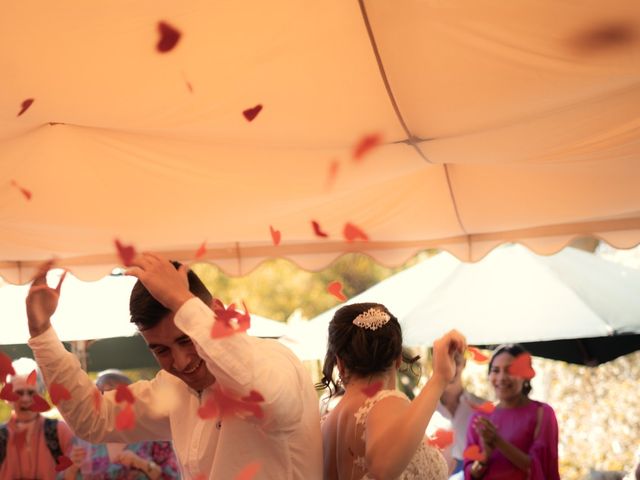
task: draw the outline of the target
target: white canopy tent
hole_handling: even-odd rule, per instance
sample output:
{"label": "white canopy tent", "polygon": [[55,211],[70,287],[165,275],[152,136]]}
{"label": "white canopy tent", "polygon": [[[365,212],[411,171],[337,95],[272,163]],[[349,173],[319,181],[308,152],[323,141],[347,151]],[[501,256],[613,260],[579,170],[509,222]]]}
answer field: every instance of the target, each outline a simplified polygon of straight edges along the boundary
{"label": "white canopy tent", "polygon": [[[191,260],[202,241],[208,244],[202,259],[214,262],[231,274],[245,274],[266,258],[286,257],[309,269],[319,269],[347,251],[361,251],[386,264],[398,264],[425,247],[440,247],[465,260],[479,260],[498,244],[516,240],[543,254],[557,251],[575,236],[595,235],[622,249],[640,243],[640,125],[640,11],[636,0],[539,1],[497,2],[490,0],[433,1],[333,0],[317,3],[290,0],[214,2],[200,0],[140,2],[105,1],[7,2],[0,17],[0,173],[0,275],[13,283],[29,282],[35,263],[53,256],[82,279],[99,279],[119,263],[112,243],[115,237],[140,249],[159,251],[175,259]],[[383,144],[356,162],[352,149],[363,136],[379,134]],[[173,50],[159,52],[159,21],[181,33]],[[341,230],[350,221],[368,234],[369,242],[344,240]],[[242,113],[258,104],[264,107],[250,123]],[[317,221],[330,238],[315,237],[310,221]],[[273,245],[269,225],[282,233],[281,245]],[[28,201],[20,187],[33,194]]]}
{"label": "white canopy tent", "polygon": [[[520,343],[607,336],[618,334],[640,334],[640,270],[625,267],[586,252],[569,247],[552,256],[540,256],[519,245],[506,245],[494,250],[478,263],[465,263],[444,252],[390,277],[351,299],[347,303],[371,302],[382,303],[398,318],[402,326],[405,344],[411,346],[430,346],[436,338],[454,328],[464,333],[470,344],[480,345],[516,342]],[[311,357],[323,358],[326,347],[328,325],[339,305],[312,319],[304,332],[293,339],[307,348]],[[640,339],[636,338],[636,349],[640,349]]]}

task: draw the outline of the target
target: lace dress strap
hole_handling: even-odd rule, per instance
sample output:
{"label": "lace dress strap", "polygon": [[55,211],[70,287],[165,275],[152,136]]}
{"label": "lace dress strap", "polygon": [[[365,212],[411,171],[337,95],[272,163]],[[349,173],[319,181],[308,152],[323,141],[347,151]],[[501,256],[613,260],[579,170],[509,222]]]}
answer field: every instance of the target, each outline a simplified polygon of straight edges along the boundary
{"label": "lace dress strap", "polygon": [[371,410],[375,404],[384,399],[390,397],[395,397],[404,399],[408,401],[408,398],[403,393],[396,390],[381,390],[375,395],[367,399],[354,415],[356,419],[356,424],[363,427],[363,440],[364,438],[364,431],[366,428],[366,420]]}

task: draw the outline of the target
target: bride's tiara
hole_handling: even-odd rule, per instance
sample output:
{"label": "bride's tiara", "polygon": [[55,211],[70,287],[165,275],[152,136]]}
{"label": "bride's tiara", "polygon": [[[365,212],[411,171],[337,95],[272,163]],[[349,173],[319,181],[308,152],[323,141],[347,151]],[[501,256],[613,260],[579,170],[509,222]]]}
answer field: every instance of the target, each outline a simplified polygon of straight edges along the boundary
{"label": "bride's tiara", "polygon": [[383,326],[388,323],[391,318],[389,314],[377,308],[373,307],[360,314],[353,320],[353,324],[359,327],[372,330],[375,330]]}

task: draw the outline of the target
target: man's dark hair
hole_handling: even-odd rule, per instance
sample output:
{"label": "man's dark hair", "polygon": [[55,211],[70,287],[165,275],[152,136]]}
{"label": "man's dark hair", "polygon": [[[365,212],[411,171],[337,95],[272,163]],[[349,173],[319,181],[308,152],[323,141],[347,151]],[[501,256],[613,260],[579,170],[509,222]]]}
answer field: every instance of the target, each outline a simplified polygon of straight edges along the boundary
{"label": "man's dark hair", "polygon": [[[131,293],[129,306],[132,323],[136,324],[139,330],[146,330],[154,327],[157,323],[171,312],[153,297],[139,280],[135,284]],[[210,305],[213,297],[198,276],[190,269],[187,274],[188,278],[190,292],[202,300],[205,304]],[[172,260],[172,263],[177,270],[182,264],[181,263]]]}

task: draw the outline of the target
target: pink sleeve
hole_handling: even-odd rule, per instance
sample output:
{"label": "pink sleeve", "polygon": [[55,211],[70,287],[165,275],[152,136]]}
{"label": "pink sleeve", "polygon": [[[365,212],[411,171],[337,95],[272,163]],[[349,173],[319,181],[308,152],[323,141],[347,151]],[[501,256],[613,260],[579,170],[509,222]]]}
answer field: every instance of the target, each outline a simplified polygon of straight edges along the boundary
{"label": "pink sleeve", "polygon": [[[476,445],[480,446],[480,441],[478,435],[476,431],[473,427],[475,418],[480,415],[478,413],[474,413],[471,417],[469,421],[467,431],[467,435],[466,448],[472,445]],[[471,460],[464,459],[464,479],[468,480],[472,479],[471,474],[471,468],[473,461]]]}
{"label": "pink sleeve", "polygon": [[539,432],[532,445],[529,451],[529,455],[531,459],[531,465],[528,480],[560,480],[558,465],[558,426],[555,414],[551,406],[547,404],[541,403],[542,412],[542,419]]}
{"label": "pink sleeve", "polygon": [[73,447],[73,440],[74,436],[72,432],[66,423],[60,420],[59,419],[57,426],[58,437],[60,444],[61,449],[64,455],[69,456]]}

